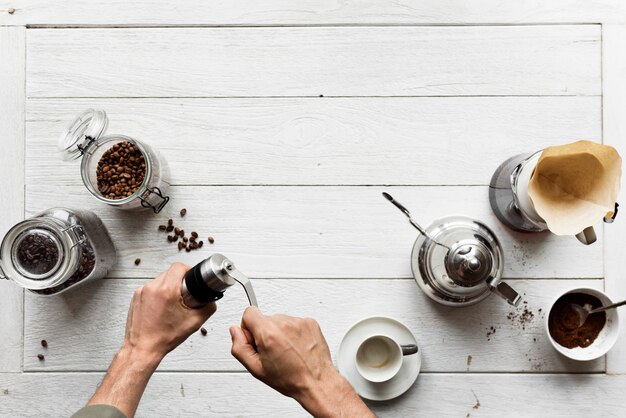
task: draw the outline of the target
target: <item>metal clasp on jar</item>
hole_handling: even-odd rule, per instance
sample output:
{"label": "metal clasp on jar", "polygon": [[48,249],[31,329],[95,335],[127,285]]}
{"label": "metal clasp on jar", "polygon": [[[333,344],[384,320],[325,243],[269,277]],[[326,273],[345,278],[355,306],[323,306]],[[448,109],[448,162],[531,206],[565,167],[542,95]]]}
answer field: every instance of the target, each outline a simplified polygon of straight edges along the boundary
{"label": "metal clasp on jar", "polygon": [[[145,194],[139,196],[141,203],[142,207],[147,208],[152,208],[153,212],[157,214],[161,211],[170,200],[170,196],[164,196],[162,192],[157,186],[151,188],[147,188]],[[160,199],[156,205],[152,204],[149,200],[155,200],[150,198],[153,195],[159,199]]]}

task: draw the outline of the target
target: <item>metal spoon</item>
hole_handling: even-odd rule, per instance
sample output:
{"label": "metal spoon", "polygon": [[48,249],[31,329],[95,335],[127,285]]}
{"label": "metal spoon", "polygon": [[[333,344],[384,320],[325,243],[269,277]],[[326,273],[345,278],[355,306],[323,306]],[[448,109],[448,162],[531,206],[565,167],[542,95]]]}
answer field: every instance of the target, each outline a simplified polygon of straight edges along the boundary
{"label": "metal spoon", "polygon": [[569,303],[570,307],[578,314],[579,324],[579,328],[584,324],[588,316],[592,314],[604,311],[610,309],[618,307],[626,304],[626,300],[619,302],[609,305],[601,307],[594,309],[590,309],[593,307],[589,304],[585,304],[581,306],[577,304]]}
{"label": "metal spoon", "polygon": [[409,211],[401,204],[393,198],[389,193],[383,192],[382,195],[408,217],[409,221],[422,235],[431,240],[436,244],[441,246],[449,250],[452,248],[435,240],[412,218]]}

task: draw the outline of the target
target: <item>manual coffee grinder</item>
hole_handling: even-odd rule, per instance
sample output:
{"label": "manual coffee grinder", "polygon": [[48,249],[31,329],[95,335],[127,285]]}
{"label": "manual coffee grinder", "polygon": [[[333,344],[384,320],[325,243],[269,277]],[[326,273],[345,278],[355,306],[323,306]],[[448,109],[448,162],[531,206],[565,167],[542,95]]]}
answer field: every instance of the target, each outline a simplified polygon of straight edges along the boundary
{"label": "manual coffee grinder", "polygon": [[411,258],[412,271],[416,282],[429,298],[443,305],[461,307],[477,303],[494,292],[515,307],[520,303],[521,296],[507,284],[501,281],[503,269],[503,255],[501,246],[494,233],[485,225],[475,220],[460,216],[452,216],[440,219],[425,229],[412,219],[408,210],[387,193],[383,193],[384,197],[392,203],[408,217],[410,223],[421,233],[414,245]]}
{"label": "manual coffee grinder", "polygon": [[200,308],[223,297],[226,290],[237,282],[243,286],[251,306],[258,306],[255,294],[249,278],[236,269],[233,263],[229,259],[222,255],[216,253],[193,267],[185,274],[181,289],[181,294],[185,305],[194,309]]}

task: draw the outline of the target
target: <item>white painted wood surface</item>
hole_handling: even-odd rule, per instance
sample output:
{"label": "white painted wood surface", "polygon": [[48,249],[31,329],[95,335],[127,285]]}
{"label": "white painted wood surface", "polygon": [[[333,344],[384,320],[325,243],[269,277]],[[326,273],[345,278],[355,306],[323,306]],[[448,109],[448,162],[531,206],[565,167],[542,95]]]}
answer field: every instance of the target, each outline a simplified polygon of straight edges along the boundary
{"label": "white painted wood surface", "polygon": [[124,134],[149,143],[163,154],[171,170],[170,182],[175,185],[347,185],[488,185],[495,168],[508,157],[583,138],[602,141],[601,97],[578,97],[452,97],[382,98],[184,99],[44,99],[28,101],[26,166],[27,184],[82,184],[77,164],[58,164],[56,139],[77,114],[88,108],[101,108],[107,112],[109,120],[108,134]]}
{"label": "white painted wood surface", "polygon": [[[603,29],[603,57],[604,61],[603,84],[604,89],[603,96],[603,132],[605,141],[614,145],[620,153],[622,158],[626,158],[626,119],[625,115],[626,87],[626,25],[605,25]],[[624,240],[626,236],[626,218],[621,217],[613,224],[605,226],[605,290],[616,301],[626,299],[626,262],[624,246]],[[607,357],[607,373],[626,373],[626,327],[622,323],[620,341]],[[624,215],[626,204],[626,193],[623,186],[618,202],[623,202],[620,215]]]}
{"label": "white painted wood surface", "polygon": [[[553,0],[549,1],[519,0],[483,0],[479,1],[457,0],[318,0],[314,1],[266,0],[262,1],[248,0],[215,1],[189,0],[174,3],[166,0],[109,0],[95,3],[89,0],[1,0],[0,5],[0,25],[101,25],[105,26],[128,25],[236,25],[313,25],[378,24],[397,25],[432,24],[511,24],[579,22],[583,23],[614,22],[624,23],[626,19],[626,5],[621,0]],[[16,11],[11,15],[6,12],[10,6]]]}
{"label": "white painted wood surface", "polygon": [[[110,277],[154,277],[176,259],[192,264],[214,251],[222,252],[235,260],[239,268],[256,278],[411,278],[410,255],[417,233],[402,214],[380,195],[386,190],[412,210],[417,219],[425,226],[444,216],[461,214],[483,221],[497,233],[506,254],[504,276],[515,278],[603,278],[602,239],[590,246],[583,246],[573,237],[561,237],[551,234],[521,234],[510,231],[497,221],[489,205],[487,186],[465,187],[351,187],[343,186],[323,187],[309,186],[287,187],[170,187],[171,204],[159,216],[122,212],[102,205],[91,196],[83,185],[55,187],[52,178],[45,182],[26,186],[27,212],[30,216],[51,206],[79,207],[97,211],[112,235],[118,251],[119,260]],[[166,234],[157,231],[159,224],[165,224],[170,216],[186,231],[196,230],[206,241],[209,234],[215,238],[215,244],[191,253],[179,252],[174,244],[166,242]],[[185,206],[189,213],[182,220],[177,212]],[[143,261],[138,267],[133,262],[139,255]]]}
{"label": "white painted wood surface", "polygon": [[[379,417],[440,417],[444,418],[473,417],[567,418],[576,417],[618,417],[623,407],[623,394],[626,389],[626,376],[616,376],[592,374],[565,375],[561,374],[525,375],[495,374],[470,374],[466,375],[439,373],[435,374],[425,373],[420,376],[416,384],[403,396],[391,402],[371,403],[371,407]],[[206,374],[202,373],[157,373],[150,382],[136,417],[172,417],[309,417],[293,400],[284,397],[243,373]],[[84,404],[80,401],[90,396],[102,377],[101,373],[30,373],[22,375],[0,375],[0,415],[15,416],[24,412],[24,406],[32,403],[33,393],[36,389],[38,402],[46,406],[37,411],[37,417],[53,417],[68,416]]]}
{"label": "white painted wood surface", "polygon": [[28,32],[27,97],[173,97],[327,96],[456,96],[481,95],[600,95],[600,25],[552,25],[547,26],[414,27],[291,27],[269,28],[187,28],[37,29]]}
{"label": "white painted wood surface", "polygon": [[[570,237],[518,234],[505,230],[489,211],[486,186],[495,167],[507,156],[581,138],[599,140],[624,150],[626,2],[607,0],[502,1],[370,0],[288,2],[284,0],[174,3],[155,0],[88,2],[84,0],[0,0],[0,35],[9,24],[26,37],[26,66],[0,60],[1,74],[27,78],[25,89],[0,89],[0,120],[26,97],[26,125],[0,127],[2,146],[0,173],[15,169],[12,152],[27,158],[14,184],[1,179],[2,188],[18,198],[12,209],[28,215],[58,204],[96,209],[115,237],[121,260],[111,277],[74,294],[45,299],[27,295],[23,329],[21,292],[0,307],[0,326],[10,325],[10,339],[3,338],[0,353],[0,416],[68,416],[88,399],[121,338],[125,314],[132,290],[176,259],[192,263],[213,251],[226,252],[254,281],[264,310],[319,317],[334,355],[343,332],[353,322],[369,314],[392,314],[408,324],[422,345],[425,371],[405,397],[371,407],[381,416],[564,416],[624,416],[625,379],[612,373],[626,373],[626,335],[607,357],[590,363],[567,362],[548,346],[540,313],[523,329],[505,317],[512,309],[494,296],[472,308],[456,310],[432,304],[411,281],[408,257],[415,234],[400,215],[379,194],[388,189],[426,224],[443,215],[461,213],[484,220],[504,242],[506,273],[535,314],[559,293],[575,286],[604,287],[612,297],[626,296],[623,254],[624,222],[606,226],[597,243],[585,248]],[[167,358],[148,388],[138,416],[305,416],[298,405],[255,381],[230,358],[226,324],[237,323],[245,302],[240,289],[232,289],[208,327],[210,336],[195,335]],[[162,215],[120,213],[101,206],[82,188],[77,164],[57,164],[54,142],[71,116],[87,107],[102,107],[111,115],[110,133],[129,134],[159,147],[173,169],[172,206]],[[156,231],[156,226],[184,205],[190,210],[183,227],[216,236],[216,243],[201,252],[179,255]],[[3,132],[25,127],[26,142],[8,142]],[[41,337],[51,342],[44,363],[36,360]],[[23,61],[18,42],[4,43],[4,52]],[[198,368],[188,360],[200,353],[208,360]],[[233,387],[241,388],[247,396],[231,397]],[[34,401],[32,387],[43,388]],[[498,328],[487,342],[489,326]],[[131,263],[139,255],[143,261],[139,267]]]}
{"label": "white painted wood surface", "polygon": [[[0,142],[4,148],[0,154],[0,194],[3,202],[0,219],[0,237],[4,235],[14,224],[22,220],[24,215],[24,150],[25,62],[25,28],[21,27],[12,28],[0,26]],[[22,370],[23,335],[23,291],[10,283],[0,280],[0,334],[2,342],[0,353],[0,372],[18,372]]]}
{"label": "white painted wood surface", "polygon": [[[602,280],[514,280],[509,283],[523,295],[524,302],[517,310],[493,295],[480,304],[464,309],[445,307],[430,301],[412,280],[348,280],[292,279],[288,280],[257,280],[253,282],[261,308],[267,314],[287,312],[297,316],[314,317],[319,321],[334,357],[337,352],[341,339],[351,325],[366,316],[375,315],[391,316],[406,324],[417,338],[422,354],[422,371],[431,372],[603,372],[606,364],[603,358],[589,362],[577,362],[565,359],[553,349],[545,333],[547,311],[551,302],[567,290],[578,287],[602,288]],[[105,371],[111,359],[119,347],[124,330],[125,318],[133,291],[146,281],[108,279],[96,284],[89,289],[60,297],[44,298],[26,294],[24,367],[26,371]],[[206,324],[207,336],[196,333],[163,361],[159,370],[186,371],[244,371],[243,367],[230,355],[231,341],[227,326],[239,323],[247,302],[242,289],[232,287],[218,306],[218,311]],[[40,343],[43,338],[48,342],[45,361],[38,361],[37,354],[43,352]],[[526,308],[534,314],[532,319],[522,320],[519,316]],[[198,362],[199,355],[205,360]],[[495,333],[489,331],[493,325]]]}

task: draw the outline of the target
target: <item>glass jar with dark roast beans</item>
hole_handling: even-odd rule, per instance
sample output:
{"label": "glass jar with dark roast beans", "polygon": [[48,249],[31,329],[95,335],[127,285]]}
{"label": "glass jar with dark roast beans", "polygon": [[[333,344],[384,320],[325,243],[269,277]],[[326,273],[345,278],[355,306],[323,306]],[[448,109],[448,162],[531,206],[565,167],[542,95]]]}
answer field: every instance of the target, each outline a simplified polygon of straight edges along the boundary
{"label": "glass jar with dark roast beans", "polygon": [[52,208],[41,213],[14,226],[5,236],[0,247],[0,277],[11,280],[34,293],[44,295],[57,294],[90,280],[105,277],[115,262],[116,256],[114,245],[105,227],[99,218],[91,212],[57,208]]}
{"label": "glass jar with dark roast beans", "polygon": [[83,182],[91,194],[104,203],[123,209],[151,208],[155,213],[160,212],[170,199],[165,194],[167,190],[167,165],[157,152],[145,143],[124,135],[104,135],[108,124],[108,118],[103,110],[88,109],[76,118],[61,135],[58,147],[66,161],[81,158],[81,174]]}

